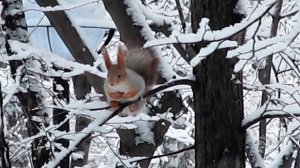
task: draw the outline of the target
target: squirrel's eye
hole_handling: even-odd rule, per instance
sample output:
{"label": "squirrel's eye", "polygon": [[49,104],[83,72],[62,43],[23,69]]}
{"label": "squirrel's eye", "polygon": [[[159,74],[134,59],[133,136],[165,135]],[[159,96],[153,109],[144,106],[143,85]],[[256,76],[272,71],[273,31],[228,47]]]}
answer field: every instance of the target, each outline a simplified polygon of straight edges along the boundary
{"label": "squirrel's eye", "polygon": [[121,75],[119,73],[118,78],[121,78]]}

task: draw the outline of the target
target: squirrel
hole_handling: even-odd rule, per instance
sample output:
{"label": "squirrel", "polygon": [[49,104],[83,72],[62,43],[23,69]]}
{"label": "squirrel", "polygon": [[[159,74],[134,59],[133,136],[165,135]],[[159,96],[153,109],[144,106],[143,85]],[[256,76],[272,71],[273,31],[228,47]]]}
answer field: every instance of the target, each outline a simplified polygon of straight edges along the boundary
{"label": "squirrel", "polygon": [[[114,109],[118,107],[120,103],[124,103],[129,101],[133,101],[141,97],[144,93],[150,89],[152,85],[156,82],[157,74],[158,59],[151,55],[147,55],[151,53],[146,50],[134,49],[128,52],[126,50],[123,46],[119,45],[117,56],[117,64],[113,64],[108,53],[105,48],[102,53],[107,71],[108,69],[107,77],[104,83],[104,89],[106,98],[111,107]],[[129,105],[128,109],[132,113],[138,111],[144,104],[143,100]],[[122,112],[119,116],[127,116],[129,112]]]}

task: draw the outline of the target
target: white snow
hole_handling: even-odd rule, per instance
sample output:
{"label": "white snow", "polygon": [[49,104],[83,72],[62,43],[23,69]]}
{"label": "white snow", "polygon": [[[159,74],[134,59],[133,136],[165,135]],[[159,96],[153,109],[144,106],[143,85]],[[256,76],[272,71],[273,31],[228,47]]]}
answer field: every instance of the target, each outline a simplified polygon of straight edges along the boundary
{"label": "white snow", "polygon": [[[189,22],[184,34],[180,28],[173,16],[176,11],[167,14],[158,7],[145,6],[139,1],[125,0],[124,3],[129,6],[127,13],[132,16],[136,25],[142,26],[142,35],[148,41],[143,47],[153,47],[161,61],[161,70],[164,77],[169,81],[174,75],[178,79],[194,79],[191,68],[217,49],[230,48],[227,58],[238,58],[239,62],[234,67],[235,71],[244,71],[244,86],[245,116],[242,122],[242,127],[265,116],[289,116],[290,120],[286,120],[287,130],[283,128],[276,119],[272,119],[267,128],[267,144],[266,155],[263,159],[258,153],[258,147],[257,124],[252,125],[247,129],[246,143],[251,145],[251,151],[255,159],[256,166],[273,168],[279,166],[282,162],[282,156],[289,154],[295,157],[295,146],[299,146],[299,118],[300,112],[299,108],[300,90],[299,84],[300,72],[298,68],[299,56],[299,45],[300,17],[298,12],[295,16],[287,16],[299,10],[299,1],[285,1],[281,12],[283,17],[279,29],[278,36],[270,38],[270,25],[272,20],[268,14],[274,13],[275,0],[254,1],[240,0],[235,11],[246,15],[242,22],[222,29],[212,31],[209,26],[209,19],[203,17],[196,33],[191,33],[191,28]],[[52,84],[49,79],[53,77],[61,77],[65,79],[88,72],[105,79],[106,74],[99,71],[97,67],[103,60],[94,52],[99,46],[105,32],[98,28],[115,28],[116,26],[105,11],[102,1],[98,0],[86,0],[80,1],[60,0],[60,5],[52,7],[39,7],[33,3],[26,3],[24,8],[10,11],[10,14],[25,11],[29,27],[31,42],[35,47],[14,41],[9,41],[13,49],[17,54],[8,57],[0,47],[1,62],[13,60],[30,60],[30,62],[18,68],[15,81],[9,76],[4,67],[0,73],[1,84],[4,97],[3,104],[6,109],[7,114],[16,114],[20,107],[13,107],[10,103],[15,101],[15,93],[19,91],[26,93],[30,84],[34,85],[33,91],[44,92],[41,96],[51,95]],[[11,130],[5,130],[6,135],[12,133],[19,141],[10,142],[17,147],[12,156],[16,157],[20,153],[30,149],[30,143],[36,138],[47,136],[50,142],[46,145],[50,148],[56,137],[70,139],[70,145],[67,149],[56,143],[61,152],[54,152],[55,157],[42,167],[54,167],[65,156],[72,152],[80,141],[88,134],[93,135],[94,139],[101,138],[101,143],[96,142],[95,153],[92,157],[98,167],[115,167],[115,164],[124,164],[130,168],[130,162],[141,158],[129,158],[118,153],[118,137],[114,129],[119,128],[136,129],[137,138],[135,144],[146,142],[154,145],[154,135],[151,129],[155,121],[165,119],[172,124],[165,136],[174,139],[183,144],[194,144],[194,113],[191,108],[176,121],[172,120],[173,115],[169,112],[152,116],[142,113],[135,116],[123,117],[116,116],[110,120],[103,126],[99,126],[112,112],[107,110],[89,110],[92,109],[106,107],[107,103],[98,100],[104,95],[92,93],[87,95],[86,99],[78,101],[71,96],[71,103],[55,100],[58,105],[53,105],[50,96],[43,103],[43,111],[49,114],[49,121],[53,118],[51,110],[55,108],[68,111],[66,118],[63,122],[55,125],[50,122],[48,127],[44,126],[36,135],[25,138],[18,133]],[[95,61],[94,65],[85,65],[76,63],[48,21],[43,15],[42,11],[60,11],[65,10],[72,24],[88,47],[81,50],[89,50],[93,52]],[[187,69],[179,69],[188,75],[183,77],[176,74],[176,68],[171,66],[181,64],[179,54],[168,49],[172,45],[159,47],[160,45],[180,43],[181,44],[190,44],[201,41],[210,42],[207,46],[202,48],[191,61]],[[77,116],[86,116],[92,121],[85,129],[77,133],[73,130],[66,132],[57,131],[57,128],[67,121],[73,120]],[[270,84],[262,85],[258,80],[258,69],[254,69],[252,65],[261,65],[260,70],[265,64],[264,59],[273,53],[273,64]],[[160,26],[166,24],[170,25],[171,36],[158,40],[149,27],[149,23]],[[234,41],[227,40],[229,37],[238,33],[247,28],[245,44],[240,45]],[[180,90],[178,94],[182,94],[183,98],[191,96],[190,86],[176,86],[163,91]],[[267,91],[269,96],[266,104],[260,105],[260,99],[262,91]],[[178,161],[166,157],[162,159],[173,165],[178,165]],[[84,157],[82,152],[71,153],[73,158],[78,159]],[[23,78],[19,75],[25,70],[35,75],[29,75]],[[54,66],[70,70],[67,72],[52,69]],[[43,118],[33,116],[33,120],[42,122]],[[174,124],[184,125],[183,129],[177,129]],[[31,82],[21,86],[21,79]],[[92,167],[91,160],[86,167]],[[42,82],[32,82],[36,78]],[[62,86],[58,85],[58,90],[63,90]],[[275,79],[274,68],[278,73]],[[175,57],[170,59],[166,55]],[[99,147],[100,143],[106,147]],[[0,12],[2,7],[0,1]],[[175,144],[174,148],[179,149]],[[4,20],[0,20],[1,25]],[[109,159],[107,154],[111,154]]]}

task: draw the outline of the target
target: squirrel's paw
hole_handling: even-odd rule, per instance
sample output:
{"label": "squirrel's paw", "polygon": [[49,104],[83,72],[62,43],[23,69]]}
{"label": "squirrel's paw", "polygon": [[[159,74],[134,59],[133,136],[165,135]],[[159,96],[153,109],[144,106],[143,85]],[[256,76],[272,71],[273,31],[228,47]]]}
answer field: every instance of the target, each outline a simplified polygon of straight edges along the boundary
{"label": "squirrel's paw", "polygon": [[125,99],[129,99],[135,97],[137,95],[138,91],[134,90],[127,92],[122,95],[122,98]]}
{"label": "squirrel's paw", "polygon": [[113,108],[119,107],[120,103],[117,101],[110,101],[110,106]]}
{"label": "squirrel's paw", "polygon": [[113,99],[121,99],[123,94],[120,92],[108,92],[108,96]]}

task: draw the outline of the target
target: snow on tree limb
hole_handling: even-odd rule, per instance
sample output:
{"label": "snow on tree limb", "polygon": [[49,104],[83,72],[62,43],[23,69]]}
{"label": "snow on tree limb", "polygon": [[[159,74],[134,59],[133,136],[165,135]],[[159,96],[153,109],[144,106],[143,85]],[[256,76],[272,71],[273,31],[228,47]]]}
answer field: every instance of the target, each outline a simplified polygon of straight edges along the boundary
{"label": "snow on tree limb", "polygon": [[167,37],[169,38],[150,40],[152,41],[147,41],[144,46],[145,47],[155,46],[160,45],[166,44],[181,43],[194,43],[203,41],[208,42],[212,42],[217,41],[224,40],[242,31],[257,21],[261,19],[261,17],[265,15],[276,3],[276,0],[266,0],[258,7],[254,13],[241,21],[241,23],[237,23],[232,26],[227,27],[222,29],[223,30],[207,30],[207,27],[203,27],[198,30],[197,33],[186,34]]}

